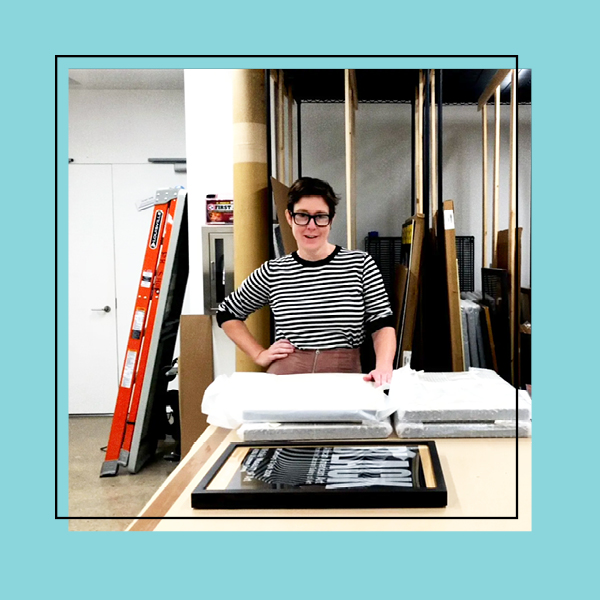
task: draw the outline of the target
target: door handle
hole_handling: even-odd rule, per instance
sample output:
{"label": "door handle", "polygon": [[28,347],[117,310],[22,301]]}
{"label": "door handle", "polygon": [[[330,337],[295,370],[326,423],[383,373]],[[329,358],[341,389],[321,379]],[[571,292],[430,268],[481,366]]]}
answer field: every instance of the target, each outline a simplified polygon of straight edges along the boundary
{"label": "door handle", "polygon": [[102,311],[106,313],[109,313],[111,310],[110,306],[107,305],[102,308],[94,308],[90,310],[95,311]]}

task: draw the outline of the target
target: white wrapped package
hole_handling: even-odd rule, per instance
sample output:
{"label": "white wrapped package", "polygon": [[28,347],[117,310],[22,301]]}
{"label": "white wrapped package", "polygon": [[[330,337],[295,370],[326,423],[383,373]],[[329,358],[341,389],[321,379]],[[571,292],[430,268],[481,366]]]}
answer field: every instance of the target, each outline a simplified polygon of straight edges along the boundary
{"label": "white wrapped package", "polygon": [[382,421],[369,421],[362,423],[275,423],[268,422],[260,423],[243,423],[236,432],[242,441],[318,441],[370,439],[385,439],[393,432],[390,417]]}
{"label": "white wrapped package", "polygon": [[229,376],[221,375],[206,389],[202,404],[202,412],[206,414],[208,423],[217,426],[233,429],[246,422],[347,422],[380,421],[391,415],[398,408],[384,392],[382,387],[376,388],[372,382],[364,382],[362,374],[319,373],[315,374],[281,375],[262,373],[235,373]]}
{"label": "white wrapped package", "polygon": [[399,420],[404,422],[467,421],[515,421],[527,421],[531,419],[531,403],[523,395],[518,395],[518,411],[516,411],[517,399],[517,390],[492,370],[471,367],[468,372],[444,373],[427,373],[414,371],[408,366],[394,371],[389,394],[393,403],[399,405],[398,414]]}

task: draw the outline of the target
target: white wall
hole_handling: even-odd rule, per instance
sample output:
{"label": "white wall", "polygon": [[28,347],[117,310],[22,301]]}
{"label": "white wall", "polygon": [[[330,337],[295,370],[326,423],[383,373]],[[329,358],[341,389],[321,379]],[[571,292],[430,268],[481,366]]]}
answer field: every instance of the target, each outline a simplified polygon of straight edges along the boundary
{"label": "white wall", "polygon": [[233,191],[233,102],[232,71],[216,69],[186,69],[184,73],[185,98],[186,156],[187,157],[190,236],[190,278],[188,282],[190,297],[190,314],[204,314],[202,270],[202,227],[206,225],[206,209],[205,200],[207,194],[232,195]]}
{"label": "white wall", "polygon": [[[453,199],[455,204],[456,235],[475,235],[475,274],[476,288],[480,290],[482,249],[482,118],[475,106],[448,106],[443,109],[443,181],[444,199]],[[520,106],[519,111],[518,150],[518,212],[519,226],[523,227],[522,250],[522,286],[530,287],[530,233],[531,177],[531,106]],[[500,156],[500,187],[499,230],[507,229],[509,220],[509,156],[510,106],[501,105]],[[488,227],[488,260],[491,260],[492,204],[494,130],[494,111],[488,108]]]}
{"label": "white wall", "polygon": [[[378,231],[380,236],[400,236],[402,223],[411,215],[411,106],[407,104],[360,104],[356,115],[357,143],[357,232],[358,248],[364,248],[363,241],[369,231]],[[481,115],[475,106],[444,106],[443,114],[443,198],[454,200],[458,235],[475,235],[475,270],[476,288],[480,288],[482,228],[481,206],[482,202],[482,168]],[[302,134],[302,175],[326,179],[342,197],[332,230],[331,241],[346,246],[344,104],[302,104],[301,112]],[[519,183],[518,187],[519,225],[523,227],[522,254],[522,285],[530,286],[531,106],[520,106],[519,111]],[[500,230],[508,227],[509,106],[501,106]],[[493,159],[493,111],[489,111],[489,182],[491,195]],[[491,233],[491,203],[488,229]]]}
{"label": "white wall", "polygon": [[69,157],[75,158],[77,163],[109,163],[113,164],[140,163],[147,164],[147,159],[160,157],[185,158],[185,119],[183,90],[117,90],[69,89]]}
{"label": "white wall", "polygon": [[[232,71],[215,69],[192,69],[184,71],[185,99],[186,151],[187,160],[190,239],[190,276],[188,282],[189,305],[183,311],[192,314],[204,314],[203,285],[202,227],[206,225],[206,208],[205,199],[207,194],[218,194],[224,197],[233,197],[233,94]],[[235,347],[218,326],[213,316],[213,341],[214,375],[229,374],[235,372]]]}
{"label": "white wall", "polygon": [[[364,248],[364,239],[369,231],[378,231],[380,236],[397,236],[404,220],[410,215],[411,175],[410,165],[411,139],[410,105],[392,104],[360,104],[356,116],[356,159],[357,247]],[[344,104],[301,104],[302,148],[302,175],[316,177],[328,181],[336,192],[342,197],[337,209],[330,240],[334,243],[346,246],[345,159]]]}
{"label": "white wall", "polygon": [[[99,252],[108,260],[114,261],[114,276],[118,305],[116,310],[118,337],[117,363],[122,367],[150,222],[152,210],[137,211],[135,202],[153,196],[159,187],[186,186],[186,174],[175,173],[172,165],[148,164],[148,158],[186,158],[184,90],[107,90],[70,88],[69,93],[69,157],[74,160],[74,165],[108,165],[106,185],[112,193],[112,247],[99,248],[91,246],[82,250],[87,253]],[[69,198],[69,202],[88,202],[90,197],[83,192],[78,198]],[[70,279],[69,286],[82,285],[76,279]],[[190,302],[186,297],[184,308]]]}

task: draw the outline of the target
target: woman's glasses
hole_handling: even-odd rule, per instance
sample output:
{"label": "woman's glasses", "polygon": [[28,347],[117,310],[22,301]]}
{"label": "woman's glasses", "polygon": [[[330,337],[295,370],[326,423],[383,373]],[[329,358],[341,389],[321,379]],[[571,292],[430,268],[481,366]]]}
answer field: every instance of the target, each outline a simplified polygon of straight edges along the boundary
{"label": "woman's glasses", "polygon": [[290,211],[295,224],[301,226],[307,226],[312,218],[316,225],[320,227],[325,227],[329,225],[331,219],[329,214],[320,214],[312,215],[305,213],[300,212],[296,213]]}

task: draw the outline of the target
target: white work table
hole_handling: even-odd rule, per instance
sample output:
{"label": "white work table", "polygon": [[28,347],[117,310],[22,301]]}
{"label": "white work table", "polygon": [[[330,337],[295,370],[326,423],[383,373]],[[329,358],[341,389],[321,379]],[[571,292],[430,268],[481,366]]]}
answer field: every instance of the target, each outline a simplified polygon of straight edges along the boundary
{"label": "white work table", "polygon": [[191,494],[202,478],[231,442],[240,441],[234,431],[209,426],[177,468],[157,491],[134,522],[128,527],[127,531],[531,531],[531,438],[473,439],[435,439],[448,493],[448,505],[443,508],[330,509],[196,510],[191,508]]}

